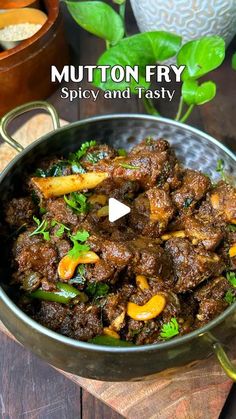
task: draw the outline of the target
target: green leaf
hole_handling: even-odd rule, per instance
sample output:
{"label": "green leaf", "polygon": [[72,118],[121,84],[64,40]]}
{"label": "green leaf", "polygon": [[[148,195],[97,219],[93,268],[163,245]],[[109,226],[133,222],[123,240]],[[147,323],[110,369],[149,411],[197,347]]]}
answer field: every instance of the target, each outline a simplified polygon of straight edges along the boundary
{"label": "green leaf", "polygon": [[121,148],[116,151],[118,151],[118,155],[121,156],[126,157],[127,155],[127,151],[125,149]]}
{"label": "green leaf", "polygon": [[236,301],[236,297],[235,296],[231,290],[228,290],[226,293],[224,298],[226,302],[230,305],[234,303]]}
{"label": "green leaf", "polygon": [[74,239],[72,240],[76,240],[79,241],[83,243],[88,239],[90,235],[89,235],[88,231],[84,230],[82,231],[78,231],[73,235],[70,237]]}
{"label": "green leaf", "polygon": [[81,254],[90,250],[90,246],[86,244],[80,244],[83,243],[89,238],[89,233],[85,230],[81,231],[77,231],[74,235],[69,235],[70,239],[73,243],[73,248],[67,254],[73,258],[78,258]]}
{"label": "green leaf", "polygon": [[182,74],[183,81],[190,79],[197,79],[220,66],[224,59],[225,55],[225,42],[221,37],[217,36],[207,36],[209,37],[204,37],[197,40],[191,41],[182,46],[177,56],[177,65],[186,65],[186,68]]}
{"label": "green leaf", "polygon": [[44,240],[49,241],[50,239],[50,235],[48,230],[49,226],[49,225],[48,221],[44,220],[41,223],[40,221],[37,217],[33,216],[33,220],[34,220],[38,227],[30,234],[29,233],[29,237],[33,237],[31,236],[42,234],[44,239]]}
{"label": "green leaf", "polygon": [[236,232],[236,225],[232,224],[229,224],[227,227],[228,231],[232,232]]}
{"label": "green leaf", "polygon": [[70,13],[74,19],[82,28],[95,35],[109,42],[114,45],[124,36],[124,25],[122,20],[118,13],[115,12],[112,7],[105,3],[100,1],[88,1],[78,2],[66,1],[67,6]]}
{"label": "green leaf", "polygon": [[214,98],[216,93],[216,87],[215,83],[211,81],[205,82],[200,85],[198,83],[196,80],[185,80],[182,86],[182,95],[185,103],[189,105],[203,105],[203,104],[208,102]]}
{"label": "green leaf", "polygon": [[127,163],[120,163],[119,166],[123,167],[123,168],[132,170],[136,170],[140,168],[139,166],[135,166]]}
{"label": "green leaf", "polygon": [[70,228],[69,228],[63,224],[55,220],[52,220],[51,224],[51,228],[52,227],[58,226],[59,227],[56,232],[55,235],[55,236],[60,238],[61,237],[62,237],[65,232],[70,232]]}
{"label": "green leaf", "polygon": [[69,195],[69,199],[65,194],[64,199],[68,206],[70,206],[74,211],[75,212],[79,214],[83,214],[87,213],[89,209],[89,205],[87,201],[87,196],[81,193],[73,192]]}
{"label": "green leaf", "polygon": [[235,272],[230,271],[232,272],[227,272],[226,277],[227,279],[234,288],[236,288],[236,276]]}
{"label": "green leaf", "polygon": [[132,343],[111,337],[110,336],[100,335],[101,336],[97,336],[92,339],[91,339],[87,342],[99,345],[110,346],[123,347],[134,346]]}
{"label": "green leaf", "polygon": [[109,287],[107,284],[103,283],[95,282],[90,282],[86,288],[86,293],[92,297],[98,298],[107,295],[109,291]]}
{"label": "green leaf", "polygon": [[131,81],[130,83],[124,81],[116,83],[111,78],[111,72],[109,68],[107,71],[106,83],[101,81],[101,73],[99,69],[95,70],[94,85],[104,90],[125,90],[129,85],[133,93],[137,93],[134,87],[141,86],[148,89],[150,83],[145,82],[145,69],[147,65],[151,65],[169,58],[175,56],[181,44],[181,37],[167,32],[161,31],[159,32],[147,32],[122,39],[118,44],[104,53],[98,60],[98,65],[108,65],[112,67],[118,65],[123,67],[128,66],[134,67],[135,65],[139,65],[139,82]]}
{"label": "green leaf", "polygon": [[179,334],[179,326],[176,318],[171,318],[170,322],[163,324],[160,335],[161,338],[165,340],[168,340],[173,337]]}
{"label": "green leaf", "polygon": [[235,71],[236,69],[236,53],[234,53],[232,57],[232,67]]}

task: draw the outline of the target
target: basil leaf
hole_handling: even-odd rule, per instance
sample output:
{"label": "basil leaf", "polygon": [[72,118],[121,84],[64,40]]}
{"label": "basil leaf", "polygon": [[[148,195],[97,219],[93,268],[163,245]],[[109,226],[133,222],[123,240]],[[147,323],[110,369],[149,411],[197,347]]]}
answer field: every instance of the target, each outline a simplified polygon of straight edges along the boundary
{"label": "basil leaf", "polygon": [[225,55],[225,42],[221,37],[217,36],[207,36],[209,37],[204,37],[197,40],[191,41],[182,46],[177,56],[177,65],[185,65],[186,67],[182,74],[182,80],[184,81],[188,79],[197,79],[220,66],[224,59]]}
{"label": "basil leaf", "polygon": [[139,68],[139,79],[138,83],[133,80],[130,83],[125,81],[117,82],[112,81],[110,69],[107,70],[106,82],[102,82],[101,77],[101,73],[99,69],[95,70],[94,81],[94,85],[104,90],[124,90],[130,86],[132,92],[137,93],[134,88],[138,86],[141,86],[147,89],[151,85],[145,81],[145,67],[167,59],[175,55],[179,49],[181,42],[181,37],[164,31],[157,32],[150,32],[139,34],[123,39],[115,46],[104,53],[99,59],[97,65],[110,65],[111,67],[119,65],[123,67],[128,66],[128,65],[133,67],[138,64]]}
{"label": "basil leaf", "polygon": [[196,80],[185,80],[182,86],[182,95],[185,103],[189,105],[201,105],[208,102],[214,98],[216,94],[216,87],[215,83],[210,81],[202,83],[200,86]]}
{"label": "basil leaf", "polygon": [[232,67],[235,71],[236,69],[236,53],[234,53],[232,57]]}
{"label": "basil leaf", "polygon": [[82,28],[95,35],[109,42],[114,45],[124,36],[124,25],[122,20],[118,13],[113,10],[112,7],[107,4],[100,1],[90,1],[78,2],[66,1],[67,6],[70,13],[74,19]]}

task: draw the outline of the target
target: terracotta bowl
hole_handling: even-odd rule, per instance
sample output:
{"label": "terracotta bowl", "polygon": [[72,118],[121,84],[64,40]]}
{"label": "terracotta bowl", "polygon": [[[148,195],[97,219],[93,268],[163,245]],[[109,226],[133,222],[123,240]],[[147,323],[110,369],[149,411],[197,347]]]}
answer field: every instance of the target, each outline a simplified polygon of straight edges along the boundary
{"label": "terracotta bowl", "polygon": [[50,71],[51,65],[56,65],[60,70],[68,61],[68,48],[65,41],[62,18],[58,0],[45,0],[44,3],[48,19],[39,31],[33,36],[17,45],[16,47],[0,53],[0,116],[16,106],[28,101],[44,99],[48,97],[54,91],[57,86],[50,81]]}

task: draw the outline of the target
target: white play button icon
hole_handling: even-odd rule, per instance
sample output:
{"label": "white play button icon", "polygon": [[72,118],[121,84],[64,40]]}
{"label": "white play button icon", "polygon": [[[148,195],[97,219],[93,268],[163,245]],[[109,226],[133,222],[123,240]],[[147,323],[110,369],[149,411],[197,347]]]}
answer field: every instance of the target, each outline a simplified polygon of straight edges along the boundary
{"label": "white play button icon", "polygon": [[113,198],[109,198],[109,221],[112,222],[113,222],[128,214],[131,210],[128,206]]}

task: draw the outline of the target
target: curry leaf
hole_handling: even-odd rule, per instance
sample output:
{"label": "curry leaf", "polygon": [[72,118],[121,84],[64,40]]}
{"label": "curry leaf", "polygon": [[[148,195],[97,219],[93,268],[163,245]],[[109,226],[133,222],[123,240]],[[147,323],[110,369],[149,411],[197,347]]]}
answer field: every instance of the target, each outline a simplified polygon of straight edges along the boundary
{"label": "curry leaf", "polygon": [[182,95],[185,103],[189,105],[201,105],[208,102],[214,98],[216,93],[216,87],[215,83],[211,81],[205,82],[200,85],[198,83],[196,80],[185,80],[182,86]]}
{"label": "curry leaf", "polygon": [[70,13],[74,19],[82,28],[95,35],[111,43],[112,44],[116,44],[119,40],[123,38],[124,34],[124,25],[122,20],[118,13],[113,10],[112,7],[105,3],[100,1],[88,1],[78,2],[66,1],[67,6]]}
{"label": "curry leaf", "polygon": [[181,44],[181,37],[171,33],[162,31],[156,32],[149,32],[136,35],[122,39],[118,44],[104,53],[98,60],[98,65],[108,65],[111,67],[119,65],[123,67],[128,66],[134,67],[135,65],[139,65],[139,79],[138,83],[134,80],[130,83],[125,81],[117,82],[112,81],[111,76],[111,70],[107,68],[107,73],[106,82],[102,82],[100,70],[98,68],[95,72],[94,85],[104,90],[118,90],[116,89],[124,90],[128,87],[131,87],[132,92],[137,93],[134,87],[141,86],[147,89],[150,84],[145,81],[145,69],[147,65],[155,64],[159,61],[162,61],[174,56],[177,52]]}
{"label": "curry leaf", "polygon": [[197,40],[191,41],[182,46],[177,56],[177,64],[187,66],[182,74],[182,80],[193,79],[197,79],[220,66],[224,59],[225,55],[225,42],[221,37],[217,36],[207,36],[209,37],[204,37]]}

